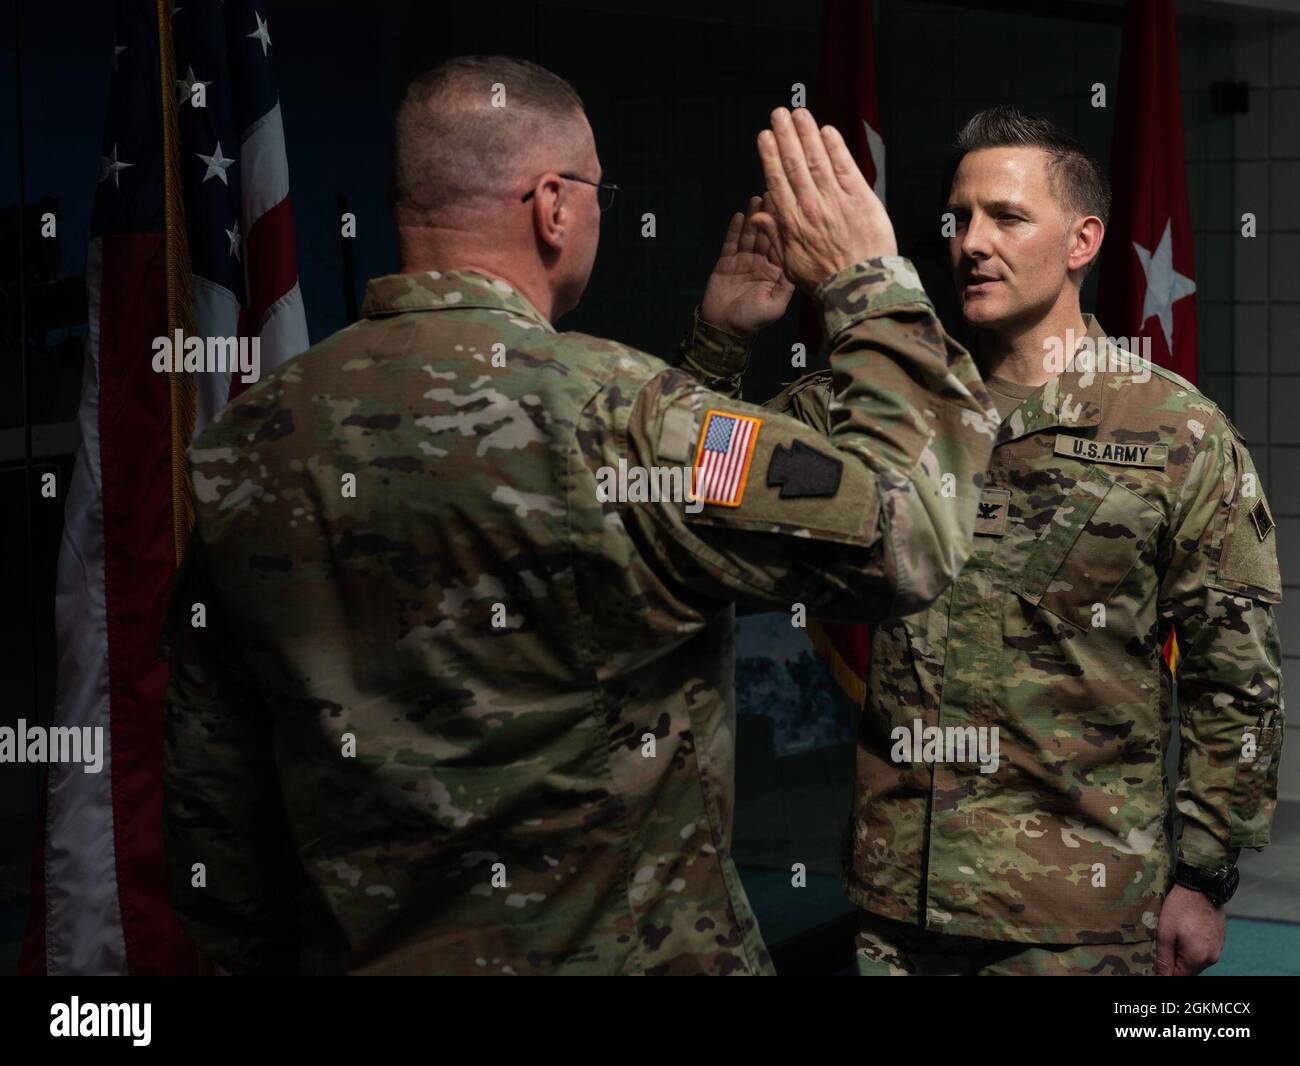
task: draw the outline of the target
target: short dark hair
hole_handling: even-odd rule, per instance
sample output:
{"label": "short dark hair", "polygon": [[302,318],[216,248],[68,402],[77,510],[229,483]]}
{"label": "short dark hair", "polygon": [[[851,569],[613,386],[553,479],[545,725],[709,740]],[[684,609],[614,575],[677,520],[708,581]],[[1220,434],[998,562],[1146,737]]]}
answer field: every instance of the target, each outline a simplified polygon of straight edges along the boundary
{"label": "short dark hair", "polygon": [[469,55],[452,58],[412,79],[394,116],[391,203],[396,220],[417,220],[478,196],[507,194],[521,156],[538,145],[564,137],[584,111],[582,100],[567,80],[532,62],[504,56]]}
{"label": "short dark hair", "polygon": [[945,192],[949,193],[960,161],[968,153],[982,149],[1023,146],[1041,148],[1049,154],[1048,172],[1049,184],[1060,202],[1078,215],[1095,215],[1106,225],[1111,199],[1109,181],[1099,162],[1074,138],[1048,119],[1025,115],[1013,107],[1004,105],[983,110],[970,118],[958,134],[956,150],[948,169]]}

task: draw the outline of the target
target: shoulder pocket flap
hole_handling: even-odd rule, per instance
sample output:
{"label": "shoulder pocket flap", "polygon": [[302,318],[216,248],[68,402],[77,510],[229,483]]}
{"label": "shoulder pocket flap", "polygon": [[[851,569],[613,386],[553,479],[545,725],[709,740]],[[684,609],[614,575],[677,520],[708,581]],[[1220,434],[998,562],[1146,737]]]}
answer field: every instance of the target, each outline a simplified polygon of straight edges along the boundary
{"label": "shoulder pocket flap", "polygon": [[[1242,449],[1234,443],[1238,467],[1244,473],[1238,482],[1242,492],[1230,506],[1220,556],[1210,586],[1230,593],[1248,596],[1260,601],[1275,604],[1282,601],[1282,585],[1276,550],[1277,533],[1275,523],[1265,498],[1257,489],[1258,478]],[[1247,496],[1247,489],[1255,490]]]}

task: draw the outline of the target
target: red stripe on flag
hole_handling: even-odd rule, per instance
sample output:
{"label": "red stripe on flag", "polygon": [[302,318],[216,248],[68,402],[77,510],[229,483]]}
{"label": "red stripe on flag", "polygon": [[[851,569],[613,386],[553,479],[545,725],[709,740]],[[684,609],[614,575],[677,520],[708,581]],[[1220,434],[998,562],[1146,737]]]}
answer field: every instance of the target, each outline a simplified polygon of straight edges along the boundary
{"label": "red stripe on flag", "polygon": [[[241,336],[255,337],[260,335],[263,320],[273,304],[291,291],[298,281],[295,235],[290,197],[286,197],[261,216],[252,228],[243,246],[249,265],[248,277],[249,305],[241,310],[239,318],[239,332]],[[228,400],[233,400],[254,383],[245,383],[239,375],[231,375]],[[263,352],[263,367],[267,367],[268,357],[275,353]]]}
{"label": "red stripe on flag", "polygon": [[717,494],[720,498],[730,500],[734,498],[734,487],[738,465],[745,446],[745,423],[738,422],[728,449],[721,457],[721,466],[718,476],[718,490]]}
{"label": "red stripe on flag", "polygon": [[256,329],[269,308],[293,288],[298,279],[295,238],[291,200],[287,197],[263,214],[253,226],[245,242],[249,276],[248,280],[249,292],[248,315]]}
{"label": "red stripe on flag", "polygon": [[100,431],[105,553],[105,599],[108,641],[113,826],[119,901],[129,971],[132,975],[198,972],[198,954],[186,939],[169,909],[161,827],[161,782],[164,698],[169,668],[157,659],[160,630],[175,569],[172,514],[170,389],[168,376],[152,370],[153,339],[166,334],[165,247],[162,233],[117,235],[104,238],[100,339]]}

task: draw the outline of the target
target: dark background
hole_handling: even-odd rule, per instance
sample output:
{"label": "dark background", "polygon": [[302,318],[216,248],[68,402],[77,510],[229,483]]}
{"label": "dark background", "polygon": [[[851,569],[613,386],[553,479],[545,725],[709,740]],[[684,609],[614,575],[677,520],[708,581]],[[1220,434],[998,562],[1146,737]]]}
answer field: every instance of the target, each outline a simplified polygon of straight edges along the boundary
{"label": "dark background", "polygon": [[[821,4],[778,2],[508,2],[474,5],[387,0],[358,3],[269,0],[265,6],[283,113],[304,299],[313,343],[347,324],[369,278],[397,268],[386,204],[391,113],[406,79],[449,55],[485,51],[531,58],[571,80],[586,103],[607,178],[623,188],[604,221],[600,254],[585,299],[560,327],[606,335],[671,360],[717,251],[728,216],[762,185],[753,139],[774,106],[790,104],[793,83],[805,84],[815,111]],[[1278,517],[1281,545],[1300,532],[1300,369],[1292,340],[1300,326],[1300,21],[1283,0],[1266,3],[1177,3],[1191,215],[1196,236],[1201,386],[1245,431]],[[938,231],[942,169],[957,129],[975,110],[1006,101],[1056,120],[1106,161],[1115,101],[1123,10],[1121,2],[947,3],[877,0],[876,55],[890,207],[902,252],[914,258],[949,328],[955,330]],[[816,955],[817,937],[796,938],[847,913],[834,876],[852,769],[848,710],[786,618],[769,616],[740,623],[737,850],[765,932],[792,968]],[[104,122],[114,19],[113,3],[17,3],[23,11],[21,115],[27,203],[58,215],[58,240],[27,240],[26,314],[34,448],[38,464],[71,467],[87,313],[82,275]],[[18,190],[15,0],[0,5],[0,611],[0,725],[33,716],[33,686],[42,719],[51,715],[56,675],[52,613],[62,502],[32,500],[33,550],[27,548],[16,236]],[[0,766],[0,973],[8,968],[22,928],[36,780],[28,767]],[[790,367],[794,313],[760,339],[746,386],[746,397],[761,402],[800,372]],[[1295,899],[1300,832],[1271,850],[1287,873],[1254,880]],[[805,862],[814,877],[797,904],[763,902],[788,886],[793,862]],[[1245,80],[1250,108],[1239,115],[1215,107],[1215,85]],[[1286,603],[1279,614],[1289,673],[1300,653],[1300,620]],[[1291,744],[1283,771],[1283,800],[1300,801],[1300,744]],[[1277,899],[1251,895],[1248,866],[1238,913],[1261,917],[1278,913]],[[340,197],[358,218],[349,271],[339,233]],[[1247,209],[1260,216],[1261,239],[1240,239],[1238,216]],[[1108,109],[1090,106],[1096,82],[1107,85]],[[656,215],[657,237],[641,237],[642,213]],[[1284,801],[1278,826],[1300,821]],[[1295,568],[1283,558],[1284,583],[1296,581]],[[1090,311],[1095,275],[1084,292]]]}

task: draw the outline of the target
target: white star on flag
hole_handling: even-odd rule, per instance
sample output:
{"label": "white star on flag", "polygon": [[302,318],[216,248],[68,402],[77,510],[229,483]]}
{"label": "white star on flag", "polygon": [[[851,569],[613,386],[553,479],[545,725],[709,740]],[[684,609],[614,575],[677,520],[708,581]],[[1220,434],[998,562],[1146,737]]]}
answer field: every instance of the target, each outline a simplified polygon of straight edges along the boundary
{"label": "white star on flag", "polygon": [[178,93],[178,102],[184,103],[187,98],[192,96],[195,85],[207,86],[213,83],[209,81],[201,81],[197,79],[190,63],[185,78],[177,79]]}
{"label": "white star on flag", "polygon": [[1134,247],[1143,268],[1147,283],[1142,314],[1143,326],[1152,317],[1158,317],[1169,352],[1173,353],[1172,332],[1172,305],[1180,299],[1193,294],[1196,290],[1195,281],[1176,272],[1172,259],[1171,221],[1167,221],[1163,234],[1153,253],[1134,241]]}
{"label": "white star on flag", "polygon": [[235,228],[225,230],[230,242],[229,254],[238,259],[241,238],[237,224]]}
{"label": "white star on flag", "polygon": [[229,185],[226,170],[235,160],[223,157],[219,141],[218,141],[213,155],[204,155],[200,153],[195,153],[208,166],[202,179],[203,183],[213,176],[219,177],[223,183]]}
{"label": "white star on flag", "polygon": [[257,23],[257,28],[251,33],[245,36],[250,38],[254,38],[262,43],[264,57],[267,53],[267,49],[272,44],[269,34],[268,23],[256,12],[254,12]]}
{"label": "white star on flag", "polygon": [[99,183],[103,182],[111,177],[115,186],[120,189],[120,183],[119,179],[120,171],[135,165],[119,161],[117,157],[118,145],[114,144],[110,156],[100,156],[101,168]]}
{"label": "white star on flag", "polygon": [[873,189],[877,197],[883,205],[885,198],[885,145],[879,133],[870,126],[864,118],[863,123],[868,143],[869,150],[876,176]]}

